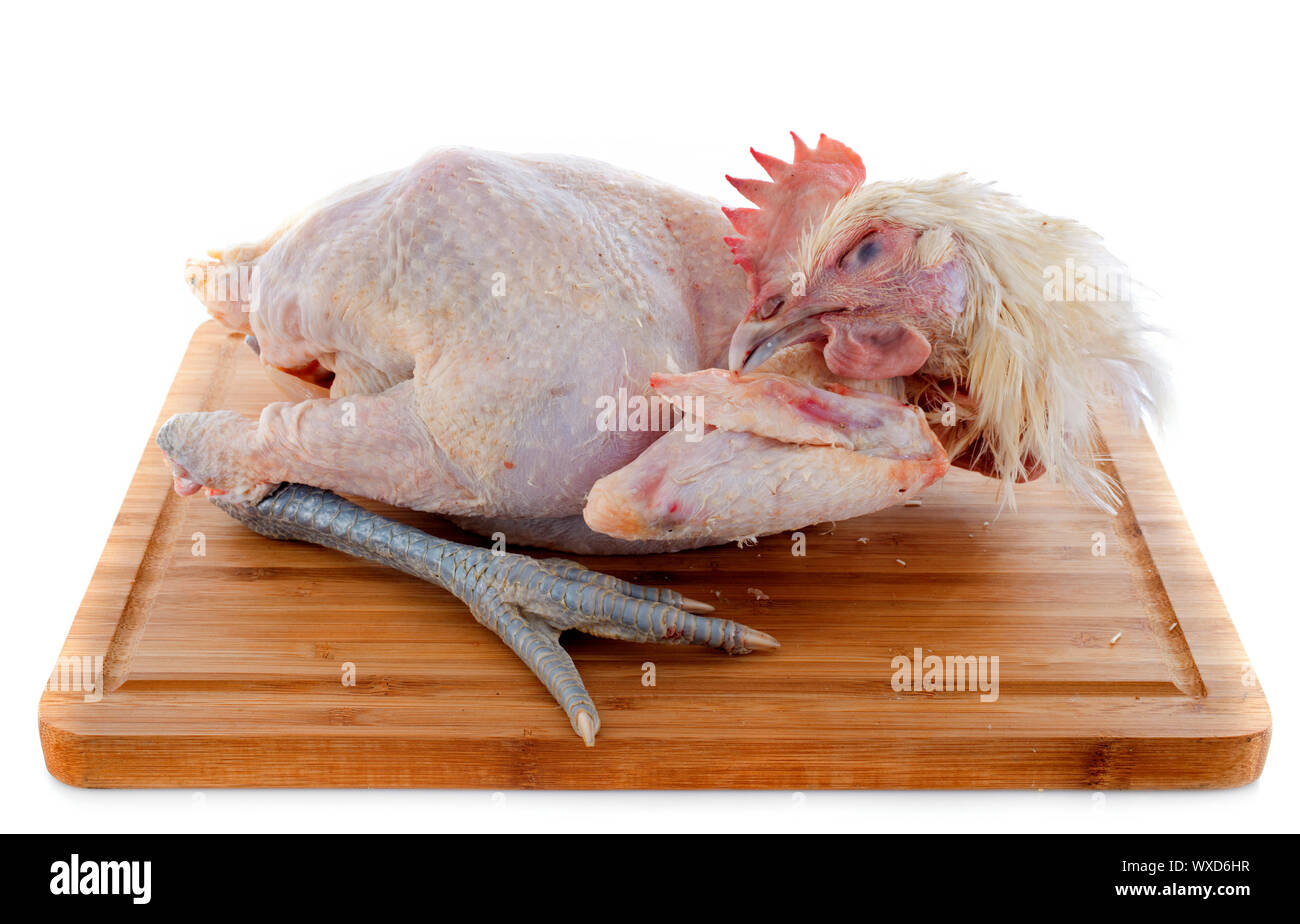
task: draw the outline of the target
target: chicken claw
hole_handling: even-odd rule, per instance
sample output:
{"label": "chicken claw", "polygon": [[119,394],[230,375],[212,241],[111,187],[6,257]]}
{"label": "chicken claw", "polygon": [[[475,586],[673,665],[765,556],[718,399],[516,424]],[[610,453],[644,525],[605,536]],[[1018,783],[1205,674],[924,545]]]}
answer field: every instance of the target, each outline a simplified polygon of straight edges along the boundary
{"label": "chicken claw", "polygon": [[780,647],[772,636],[733,621],[701,614],[712,608],[667,589],[643,587],[583,568],[565,559],[537,559],[439,539],[369,511],[329,491],[297,484],[284,484],[256,503],[237,502],[218,494],[211,500],[250,529],[271,538],[307,541],[390,566],[448,590],[466,603],[477,621],[497,634],[530,668],[565,711],[575,732],[591,747],[599,729],[600,717],[571,658],[559,642],[560,633],[571,628],[600,637],[639,642],[707,645],[737,654]]}

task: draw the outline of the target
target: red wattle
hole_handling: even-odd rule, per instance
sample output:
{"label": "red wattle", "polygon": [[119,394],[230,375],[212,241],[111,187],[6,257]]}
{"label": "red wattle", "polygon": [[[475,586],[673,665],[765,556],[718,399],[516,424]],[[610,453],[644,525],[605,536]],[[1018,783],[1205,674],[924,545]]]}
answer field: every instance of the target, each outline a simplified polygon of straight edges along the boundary
{"label": "red wattle", "polygon": [[912,374],[922,367],[930,355],[931,345],[921,334],[904,324],[879,321],[846,313],[826,314],[821,320],[830,337],[823,353],[827,366],[836,374],[844,377],[877,380]]}

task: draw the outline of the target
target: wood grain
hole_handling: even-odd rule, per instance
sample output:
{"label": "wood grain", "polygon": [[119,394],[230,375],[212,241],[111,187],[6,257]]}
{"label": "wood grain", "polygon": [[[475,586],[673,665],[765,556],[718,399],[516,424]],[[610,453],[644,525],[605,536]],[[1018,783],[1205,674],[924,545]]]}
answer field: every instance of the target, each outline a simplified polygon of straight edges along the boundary
{"label": "wood grain", "polygon": [[[1071,501],[1055,486],[1033,483],[1018,493],[1018,511],[999,514],[990,481],[959,471],[926,493],[923,504],[806,530],[806,556],[794,556],[790,535],[765,538],[757,546],[629,558],[583,558],[588,566],[644,583],[667,584],[775,635],[784,646],[773,654],[730,658],[711,651],[565,637],[603,718],[598,745],[585,749],[540,683],[449,594],[404,575],[309,545],[271,542],[242,528],[203,500],[174,498],[165,464],[150,440],[60,657],[108,660],[108,682],[82,693],[57,666],[39,707],[39,726],[48,768],[61,781],[91,787],[323,786],[545,788],[1198,788],[1242,785],[1261,773],[1271,732],[1269,708],[1149,440],[1106,422],[1104,433],[1131,504],[1115,518]],[[209,321],[195,335],[161,415],[222,405],[251,414],[278,397],[249,352]],[[999,657],[998,698],[982,703],[978,692],[905,692],[894,690],[892,658],[923,655]],[[389,509],[390,515],[444,536],[481,544],[432,516]],[[356,686],[341,683],[345,664],[355,665]]]}

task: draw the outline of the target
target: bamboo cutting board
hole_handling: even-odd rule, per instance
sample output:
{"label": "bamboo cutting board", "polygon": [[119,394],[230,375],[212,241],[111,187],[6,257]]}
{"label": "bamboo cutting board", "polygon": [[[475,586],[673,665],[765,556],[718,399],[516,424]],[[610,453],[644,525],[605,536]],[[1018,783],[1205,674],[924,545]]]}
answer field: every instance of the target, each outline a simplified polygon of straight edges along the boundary
{"label": "bamboo cutting board", "polygon": [[[801,556],[796,535],[667,556],[583,558],[590,567],[643,583],[670,585],[780,639],[780,651],[736,657],[690,647],[637,645],[570,635],[565,640],[603,718],[597,746],[585,749],[558,706],[515,656],[446,592],[412,578],[316,546],[271,541],[246,530],[201,498],[177,498],[160,452],[149,442],[41,703],[38,722],[48,769],[61,781],[91,787],[321,786],[543,788],[1141,788],[1237,786],[1252,781],[1262,770],[1272,727],[1267,703],[1149,440],[1108,424],[1105,435],[1131,504],[1114,517],[1071,501],[1055,486],[1033,483],[1018,492],[1018,511],[998,515],[991,481],[957,470],[925,494],[923,504],[804,530]],[[278,396],[240,340],[208,321],[195,335],[161,414],[229,407],[252,415]],[[901,690],[920,658],[986,658],[985,691]],[[432,533],[482,544],[427,514],[385,510]]]}

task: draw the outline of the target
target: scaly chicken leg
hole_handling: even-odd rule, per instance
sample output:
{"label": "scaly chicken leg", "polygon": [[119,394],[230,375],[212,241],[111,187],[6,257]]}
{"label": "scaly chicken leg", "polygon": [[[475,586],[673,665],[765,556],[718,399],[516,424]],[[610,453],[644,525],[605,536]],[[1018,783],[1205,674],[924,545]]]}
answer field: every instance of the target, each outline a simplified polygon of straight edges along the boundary
{"label": "scaly chicken leg", "polygon": [[226,512],[255,531],[272,538],[308,541],[387,565],[442,587],[464,601],[477,621],[497,634],[529,667],[565,711],[575,732],[591,747],[600,724],[599,715],[570,657],[559,643],[560,632],[573,629],[602,637],[641,642],[685,643],[711,646],[735,654],[780,647],[770,635],[728,620],[698,614],[713,609],[670,590],[643,587],[596,573],[563,559],[538,560],[442,540],[370,512],[330,492],[302,485],[281,485],[257,503],[233,502],[218,495],[213,498]]}

